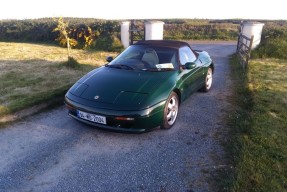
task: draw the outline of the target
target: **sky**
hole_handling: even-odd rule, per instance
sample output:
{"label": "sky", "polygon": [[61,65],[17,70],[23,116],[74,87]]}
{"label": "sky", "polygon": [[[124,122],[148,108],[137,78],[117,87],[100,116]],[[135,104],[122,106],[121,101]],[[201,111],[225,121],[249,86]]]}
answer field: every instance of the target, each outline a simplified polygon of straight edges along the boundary
{"label": "sky", "polygon": [[119,19],[123,20],[136,19],[167,19],[171,18],[202,19],[251,19],[255,20],[264,19],[287,20],[287,13],[286,8],[283,4],[284,0],[274,0],[270,1],[258,0],[242,0],[238,1],[232,0],[141,0],[143,1],[135,0],[62,0],[3,0],[0,4],[0,19],[32,19],[50,17],[73,17],[86,18],[109,19]]}

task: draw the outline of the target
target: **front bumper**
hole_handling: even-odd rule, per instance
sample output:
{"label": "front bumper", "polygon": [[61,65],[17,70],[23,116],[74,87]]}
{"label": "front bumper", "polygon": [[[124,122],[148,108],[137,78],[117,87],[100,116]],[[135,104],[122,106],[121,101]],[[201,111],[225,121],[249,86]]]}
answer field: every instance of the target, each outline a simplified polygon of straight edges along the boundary
{"label": "front bumper", "polygon": [[[116,131],[131,132],[144,132],[156,127],[160,125],[163,120],[163,112],[165,101],[163,101],[146,109],[140,110],[127,111],[123,110],[115,110],[98,108],[85,106],[70,99],[66,95],[65,99],[65,103],[69,111],[69,115],[75,119],[84,123],[88,124],[104,129]],[[77,116],[77,112],[78,110],[89,113],[106,117],[106,124],[102,124],[83,119]]]}

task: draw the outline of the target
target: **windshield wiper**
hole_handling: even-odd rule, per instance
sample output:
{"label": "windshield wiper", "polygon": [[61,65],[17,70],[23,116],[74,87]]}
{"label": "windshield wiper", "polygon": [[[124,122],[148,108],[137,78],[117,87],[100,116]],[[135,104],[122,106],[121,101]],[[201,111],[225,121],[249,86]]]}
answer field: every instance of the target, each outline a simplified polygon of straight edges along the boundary
{"label": "windshield wiper", "polygon": [[106,67],[116,68],[120,69],[133,70],[134,70],[134,68],[130,66],[122,64],[118,64],[112,65],[107,64]]}
{"label": "windshield wiper", "polygon": [[134,70],[134,68],[128,65],[122,64],[118,64],[115,66],[119,66],[123,69],[132,70]]}
{"label": "windshield wiper", "polygon": [[157,72],[169,71],[173,71],[175,69],[167,68],[146,68],[148,69],[143,69],[144,71]]}
{"label": "windshield wiper", "polygon": [[141,69],[145,71],[155,72],[160,71],[156,68],[148,68],[146,69]]}

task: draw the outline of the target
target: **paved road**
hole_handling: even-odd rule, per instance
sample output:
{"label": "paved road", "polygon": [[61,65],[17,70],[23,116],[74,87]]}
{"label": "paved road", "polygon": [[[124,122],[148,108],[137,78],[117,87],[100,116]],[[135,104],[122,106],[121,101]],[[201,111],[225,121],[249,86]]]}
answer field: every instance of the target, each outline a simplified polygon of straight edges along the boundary
{"label": "paved road", "polygon": [[116,191],[219,191],[214,183],[213,176],[217,170],[225,165],[223,148],[220,143],[226,133],[227,129],[222,119],[228,110],[229,104],[226,99],[230,94],[231,83],[229,79],[230,72],[228,64],[228,55],[235,52],[235,43],[226,43],[202,44],[198,43],[193,45],[194,48],[208,51],[214,59],[216,68],[212,90],[208,93],[196,93],[183,103],[180,109],[178,120],[173,128],[169,130],[156,129],[150,132],[142,134],[127,134],[103,131],[80,123],[70,118],[63,106],[56,109],[38,114],[4,128],[0,129],[0,191]]}

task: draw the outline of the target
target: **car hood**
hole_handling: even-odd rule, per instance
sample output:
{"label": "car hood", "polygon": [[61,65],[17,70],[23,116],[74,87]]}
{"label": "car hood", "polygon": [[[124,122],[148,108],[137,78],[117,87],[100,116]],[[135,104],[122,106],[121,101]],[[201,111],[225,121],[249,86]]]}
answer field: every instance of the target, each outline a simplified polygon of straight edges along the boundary
{"label": "car hood", "polygon": [[170,72],[159,72],[137,71],[109,68],[105,67],[101,67],[92,71],[79,80],[69,91],[72,94],[83,99],[89,100],[94,102],[106,104],[112,104],[116,108],[123,108],[127,109],[142,108],[142,103],[154,92],[156,88],[161,86],[168,79]]}

